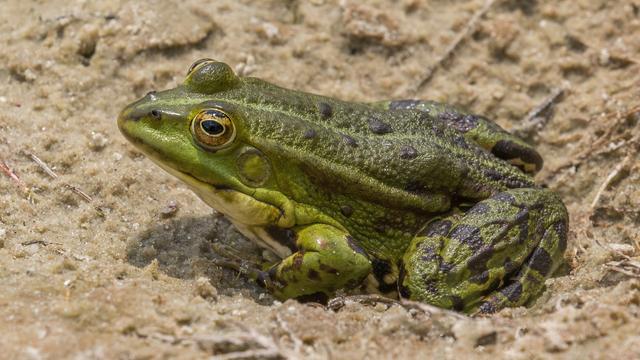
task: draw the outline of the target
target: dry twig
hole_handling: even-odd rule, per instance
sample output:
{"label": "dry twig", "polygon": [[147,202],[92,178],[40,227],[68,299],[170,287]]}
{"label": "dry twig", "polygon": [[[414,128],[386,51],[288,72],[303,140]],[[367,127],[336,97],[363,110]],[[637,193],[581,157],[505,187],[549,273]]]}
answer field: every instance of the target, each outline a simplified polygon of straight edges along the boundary
{"label": "dry twig", "polygon": [[[30,157],[32,161],[33,161],[49,176],[53,179],[57,179],[58,175],[43,161],[39,157],[32,153],[27,152],[26,155]],[[62,183],[65,187],[82,198],[87,202],[92,202],[93,198],[79,188],[79,187],[66,183]],[[96,210],[100,211],[99,209]]]}
{"label": "dry twig", "polygon": [[[621,148],[630,144],[637,144],[640,139],[640,133],[628,141],[623,138],[624,134],[616,137],[612,138],[614,134],[625,121],[628,117],[640,112],[640,106],[637,106],[624,113],[616,112],[605,115],[605,117],[616,117],[615,123],[605,129],[605,133],[598,138],[583,151],[570,161],[555,168],[549,171],[549,175],[541,182],[549,183],[565,170],[581,165],[588,159],[594,156],[601,155]],[[605,145],[619,142],[619,146],[611,147]],[[564,174],[560,177],[563,177],[567,174]]]}
{"label": "dry twig", "polygon": [[637,106],[623,113],[618,112],[605,114],[605,117],[611,117],[615,116],[616,120],[612,126],[607,127],[605,133],[596,140],[589,149],[579,155],[580,160],[586,159],[587,157],[601,148],[607,143],[616,142],[617,138],[611,139],[613,135],[619,128],[619,127],[625,123],[627,118],[635,114],[640,113],[640,106]]}
{"label": "dry twig", "polygon": [[543,115],[556,104],[561,101],[565,93],[565,89],[561,87],[553,89],[552,93],[540,104],[532,109],[525,117],[522,121],[522,126],[514,131],[514,134],[522,138],[529,138],[535,132],[539,131],[544,128],[550,119],[550,116]]}
{"label": "dry twig", "polygon": [[27,152],[26,154],[48,175],[52,178],[54,179],[58,178],[58,175],[45,163],[38,157],[35,154]]}
{"label": "dry twig", "polygon": [[0,160],[0,170],[15,183],[25,195],[29,195],[30,191],[26,184],[18,177],[12,169],[8,166],[4,160]]}
{"label": "dry twig", "polygon": [[627,167],[631,157],[630,155],[627,155],[624,160],[615,167],[609,174],[602,183],[597,192],[590,207],[592,211],[598,204],[602,195],[607,189],[611,183],[618,179],[623,170]]}
{"label": "dry twig", "polygon": [[626,259],[621,261],[615,261],[605,264],[606,268],[612,271],[618,272],[631,277],[640,278],[640,262],[636,261],[632,259]]}
{"label": "dry twig", "polygon": [[446,61],[452,57],[454,53],[460,46],[476,29],[480,19],[489,11],[495,1],[496,0],[487,0],[481,9],[479,9],[467,23],[464,29],[458,34],[454,40],[439,58],[435,62],[435,63],[428,68],[424,76],[413,91],[416,93],[421,90],[424,86],[430,82],[436,72]]}
{"label": "dry twig", "polygon": [[44,246],[53,245],[63,246],[62,245],[61,243],[49,242],[42,240],[29,240],[31,241],[22,242],[21,245],[23,246],[27,246],[36,244]]}

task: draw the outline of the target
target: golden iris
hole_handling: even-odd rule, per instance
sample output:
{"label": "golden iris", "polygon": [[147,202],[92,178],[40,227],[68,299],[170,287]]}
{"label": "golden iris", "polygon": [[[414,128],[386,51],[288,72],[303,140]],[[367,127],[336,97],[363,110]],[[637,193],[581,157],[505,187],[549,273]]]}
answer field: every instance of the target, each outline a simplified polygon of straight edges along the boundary
{"label": "golden iris", "polygon": [[229,116],[221,110],[217,109],[208,109],[200,111],[193,119],[191,126],[191,131],[194,138],[197,143],[204,148],[210,150],[217,150],[222,148],[231,143],[235,137],[235,128]]}

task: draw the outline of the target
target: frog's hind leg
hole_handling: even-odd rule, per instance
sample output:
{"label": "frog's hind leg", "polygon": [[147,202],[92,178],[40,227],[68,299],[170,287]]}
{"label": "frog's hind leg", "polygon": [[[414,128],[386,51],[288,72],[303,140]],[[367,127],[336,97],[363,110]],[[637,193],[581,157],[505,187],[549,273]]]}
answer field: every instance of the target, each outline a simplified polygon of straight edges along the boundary
{"label": "frog's hind leg", "polygon": [[542,189],[514,189],[497,194],[477,204],[462,215],[456,215],[431,223],[422,235],[417,236],[404,256],[399,283],[400,292],[405,297],[443,307],[464,311],[468,313],[497,311],[503,307],[524,305],[539,296],[544,288],[544,282],[561,263],[566,244],[568,217],[564,206],[555,193]]}
{"label": "frog's hind leg", "polygon": [[467,113],[453,106],[432,101],[410,100],[375,102],[372,106],[387,110],[418,110],[427,114],[435,119],[439,119],[445,122],[450,126],[462,133],[465,138],[474,142],[497,157],[506,161],[528,173],[536,173],[543,167],[543,159],[535,149],[520,138],[509,133],[494,122],[482,116]]}

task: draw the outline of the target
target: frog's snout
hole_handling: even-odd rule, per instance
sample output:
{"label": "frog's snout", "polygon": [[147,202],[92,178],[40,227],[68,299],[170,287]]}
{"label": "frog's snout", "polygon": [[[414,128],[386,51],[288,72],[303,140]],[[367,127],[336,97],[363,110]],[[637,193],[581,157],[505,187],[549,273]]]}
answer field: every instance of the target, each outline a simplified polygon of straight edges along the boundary
{"label": "frog's snout", "polygon": [[142,98],[126,106],[119,114],[117,122],[121,131],[127,122],[135,122],[145,117],[149,117],[155,119],[161,119],[161,111],[158,109],[151,108],[141,105],[147,104],[156,100],[157,100],[157,91],[150,91]]}

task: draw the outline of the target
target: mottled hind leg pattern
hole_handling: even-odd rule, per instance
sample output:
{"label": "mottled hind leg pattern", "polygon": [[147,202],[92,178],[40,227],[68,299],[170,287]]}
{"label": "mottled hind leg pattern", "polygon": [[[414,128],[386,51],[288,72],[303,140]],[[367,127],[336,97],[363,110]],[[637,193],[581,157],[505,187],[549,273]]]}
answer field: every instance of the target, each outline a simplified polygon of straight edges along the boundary
{"label": "mottled hind leg pattern", "polygon": [[524,305],[530,300],[541,294],[544,289],[544,282],[553,272],[562,261],[563,254],[566,247],[568,226],[568,220],[560,220],[553,223],[551,227],[545,228],[542,238],[534,251],[526,261],[524,265],[513,279],[508,282],[504,288],[485,297],[476,310],[482,313],[493,313],[505,307],[512,307]]}
{"label": "mottled hind leg pattern", "polygon": [[494,122],[482,116],[467,113],[460,109],[450,105],[432,101],[410,100],[397,100],[375,103],[374,106],[389,110],[417,110],[422,111],[434,118],[440,119],[463,134],[466,139],[474,142],[497,157],[506,161],[528,173],[535,173],[541,169],[543,164],[543,159],[533,147],[517,137],[507,132]]}
{"label": "mottled hind leg pattern", "polygon": [[424,232],[413,240],[403,259],[400,282],[400,291],[404,297],[470,313],[480,312],[494,312],[504,307],[524,305],[542,293],[545,279],[550,276],[561,262],[566,243],[568,217],[566,210],[560,199],[553,193],[544,189],[522,188],[499,193],[475,205],[463,215],[456,215],[431,223]]}

